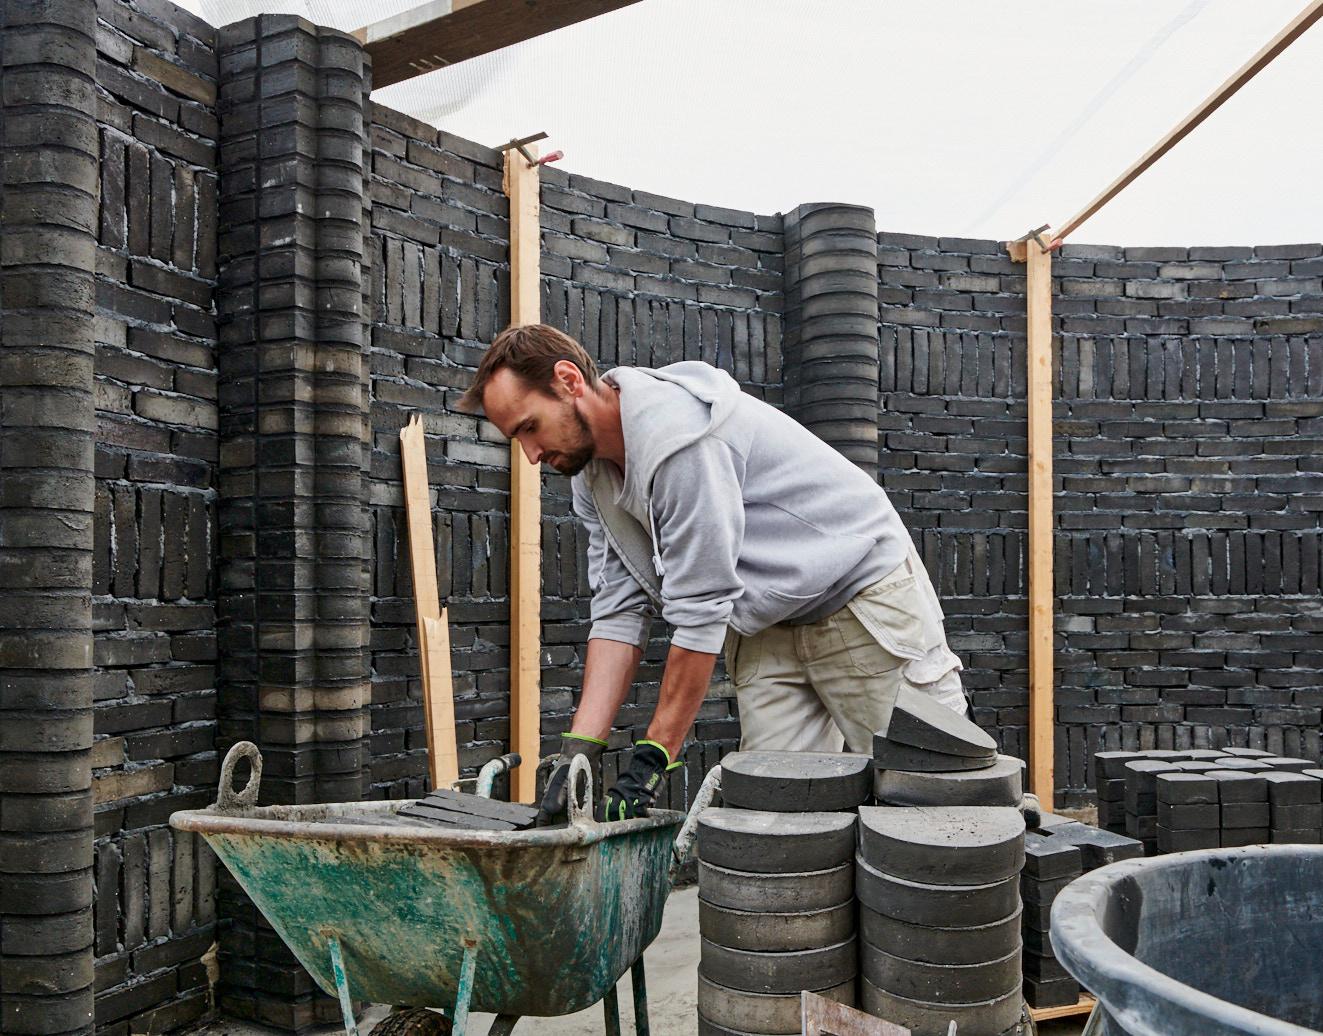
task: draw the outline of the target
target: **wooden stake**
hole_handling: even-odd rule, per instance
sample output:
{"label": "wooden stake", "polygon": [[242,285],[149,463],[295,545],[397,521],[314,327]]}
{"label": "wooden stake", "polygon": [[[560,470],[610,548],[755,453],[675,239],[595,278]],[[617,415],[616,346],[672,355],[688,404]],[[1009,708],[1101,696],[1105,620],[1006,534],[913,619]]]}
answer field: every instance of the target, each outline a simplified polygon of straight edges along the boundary
{"label": "wooden stake", "polygon": [[[540,753],[540,599],[541,595],[540,504],[540,466],[529,463],[517,442],[512,440],[510,466],[511,553],[510,566],[511,628],[510,670],[511,750],[521,755],[522,763],[512,774],[511,801],[533,802],[536,796],[536,769]],[[511,327],[540,322],[540,261],[539,170],[514,149],[505,152],[505,189],[510,201]],[[529,151],[536,157],[536,147],[530,144]]]}
{"label": "wooden stake", "polygon": [[1053,569],[1052,392],[1052,255],[1036,240],[1024,241],[1027,269],[1028,445],[1029,482],[1028,489],[1028,525],[1029,547],[1028,576],[1029,618],[1029,765],[1030,789],[1048,811],[1054,806]]}
{"label": "wooden stake", "polygon": [[439,603],[424,431],[420,417],[416,413],[400,432],[402,468],[409,539],[411,571],[414,590],[430,781],[433,789],[448,788],[458,777],[457,753],[447,618]]}

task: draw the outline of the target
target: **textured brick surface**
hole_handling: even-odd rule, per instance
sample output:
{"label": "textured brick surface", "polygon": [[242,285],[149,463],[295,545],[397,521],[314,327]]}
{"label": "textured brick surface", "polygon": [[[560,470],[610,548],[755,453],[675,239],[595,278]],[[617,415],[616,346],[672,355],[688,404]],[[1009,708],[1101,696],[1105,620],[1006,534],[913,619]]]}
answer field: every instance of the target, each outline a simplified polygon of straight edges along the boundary
{"label": "textured brick surface", "polygon": [[201,841],[167,828],[169,813],[210,803],[217,775],[215,522],[219,456],[215,313],[218,188],[215,32],[170,3],[99,0],[96,31],[97,124],[100,167],[95,336],[96,412],[96,516],[92,579],[96,705],[93,783],[97,825],[96,878],[97,1027],[105,1031],[150,1031],[186,1025],[207,1011],[208,984],[201,958],[215,940],[215,859]]}
{"label": "textured brick surface", "polygon": [[[363,316],[367,231],[365,168],[370,68],[357,40],[291,16],[264,15],[219,30],[222,191],[218,232],[221,480],[219,486],[219,748],[243,738],[255,742],[264,753],[263,802],[296,803],[357,800],[365,795],[368,771],[367,346]],[[226,878],[219,903],[230,924],[221,932],[221,1007],[234,1014],[291,1030],[334,1019],[337,1011],[268,930],[236,887]]]}
{"label": "textured brick surface", "polygon": [[[1056,612],[1056,781],[1060,803],[1087,800],[1095,783],[1090,760],[1098,750],[1247,746],[1317,758],[1322,656],[1317,649],[1323,472],[1323,310],[1317,244],[1284,251],[1065,247],[1054,261],[1054,561]],[[952,241],[882,233],[878,241],[881,352],[879,478],[915,534],[946,609],[949,641],[964,661],[978,720],[996,734],[1004,752],[1024,755],[1027,693],[1024,271],[994,242]]]}
{"label": "textured brick surface", "polygon": [[60,4],[0,4],[0,383],[0,742],[0,1032],[32,1035],[92,1032],[94,1018],[93,827],[90,757],[93,703],[91,586],[94,507],[93,307],[94,303],[97,141],[95,121],[96,13],[92,0],[69,0]]}

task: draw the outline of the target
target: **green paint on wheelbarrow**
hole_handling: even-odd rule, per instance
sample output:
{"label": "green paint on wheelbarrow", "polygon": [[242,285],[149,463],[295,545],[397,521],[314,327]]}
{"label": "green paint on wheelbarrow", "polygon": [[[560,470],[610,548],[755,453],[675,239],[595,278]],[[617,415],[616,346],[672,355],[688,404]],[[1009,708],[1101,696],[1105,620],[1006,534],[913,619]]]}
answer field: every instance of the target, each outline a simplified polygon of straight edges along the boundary
{"label": "green paint on wheelbarrow", "polygon": [[465,945],[473,945],[476,956],[472,1010],[517,1015],[551,1016],[577,1012],[600,1000],[658,934],[668,890],[673,838],[685,815],[664,810],[639,820],[520,832],[475,832],[401,825],[393,815],[397,802],[251,808],[238,813],[206,809],[174,814],[171,826],[201,833],[323,990],[336,994],[327,934],[339,936],[350,993],[359,1000],[397,1005],[447,1007],[455,1000]]}

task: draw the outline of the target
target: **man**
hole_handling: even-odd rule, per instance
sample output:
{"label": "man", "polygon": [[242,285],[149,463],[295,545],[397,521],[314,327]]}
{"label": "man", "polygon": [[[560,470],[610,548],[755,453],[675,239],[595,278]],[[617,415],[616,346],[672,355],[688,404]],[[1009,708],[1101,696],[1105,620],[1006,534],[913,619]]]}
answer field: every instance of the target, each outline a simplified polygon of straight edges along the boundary
{"label": "man", "polygon": [[550,823],[564,816],[567,770],[575,754],[599,762],[615,716],[629,692],[656,614],[674,627],[655,713],[626,770],[607,794],[605,812],[610,820],[645,815],[667,770],[679,766],[682,746],[708,688],[718,652],[724,648],[739,707],[744,749],[869,752],[872,733],[885,725],[900,687],[908,684],[962,713],[966,707],[958,673],[962,665],[946,644],[940,605],[908,534],[884,492],[871,478],[792,419],[745,393],[726,373],[701,362],[682,362],[656,370],[620,367],[600,377],[591,358],[573,339],[547,325],[507,328],[489,347],[460,405],[482,410],[504,435],[519,442],[530,462],[547,464],[572,479],[574,510],[587,527],[592,619],[580,703],[548,783],[540,820]]}

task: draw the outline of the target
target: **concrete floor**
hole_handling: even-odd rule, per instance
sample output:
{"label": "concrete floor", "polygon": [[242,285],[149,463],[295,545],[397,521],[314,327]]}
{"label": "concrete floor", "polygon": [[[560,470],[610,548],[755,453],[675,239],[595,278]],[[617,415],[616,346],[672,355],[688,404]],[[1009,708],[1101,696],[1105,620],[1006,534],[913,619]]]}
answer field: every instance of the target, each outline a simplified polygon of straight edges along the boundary
{"label": "concrete floor", "polygon": [[[696,971],[699,953],[697,889],[690,887],[675,891],[668,900],[662,931],[645,955],[652,1036],[691,1036],[696,1030]],[[582,1013],[557,1018],[530,1019],[516,1027],[515,1036],[528,1029],[524,1036],[596,1036],[604,1031],[602,1007],[598,1005]],[[195,1032],[194,1036],[266,1036],[271,1030],[242,1023],[221,1021],[212,1023]],[[1083,1016],[1044,1023],[1039,1029],[1041,1036],[1079,1036],[1085,1020]],[[626,978],[619,983],[619,1000],[623,1031],[631,1034],[633,1013],[630,981]],[[472,1015],[468,1036],[483,1036],[491,1024],[492,1015]],[[360,1021],[360,1032],[367,1034],[388,1008],[373,1007]],[[327,1034],[343,1032],[338,1028],[324,1030]]]}

